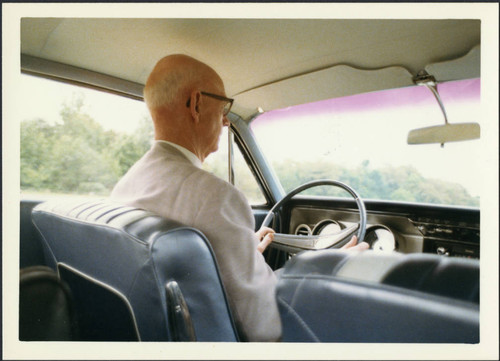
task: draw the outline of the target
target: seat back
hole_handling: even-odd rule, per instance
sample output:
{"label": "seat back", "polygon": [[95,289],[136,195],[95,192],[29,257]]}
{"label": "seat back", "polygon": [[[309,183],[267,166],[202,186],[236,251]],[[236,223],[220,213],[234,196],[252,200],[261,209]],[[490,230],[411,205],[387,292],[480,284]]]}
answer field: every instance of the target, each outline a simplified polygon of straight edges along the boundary
{"label": "seat back", "polygon": [[35,226],[41,233],[49,265],[68,283],[74,295],[83,340],[200,341],[237,341],[238,339],[215,257],[209,243],[200,231],[137,208],[124,206],[107,200],[97,201],[73,200],[43,203],[34,209],[32,216]]}
{"label": "seat back", "polygon": [[280,278],[277,288],[277,300],[283,326],[283,342],[382,342],[399,343],[479,343],[479,261],[426,254],[385,254],[369,251],[358,253],[333,250],[315,252],[303,252],[288,262]]}

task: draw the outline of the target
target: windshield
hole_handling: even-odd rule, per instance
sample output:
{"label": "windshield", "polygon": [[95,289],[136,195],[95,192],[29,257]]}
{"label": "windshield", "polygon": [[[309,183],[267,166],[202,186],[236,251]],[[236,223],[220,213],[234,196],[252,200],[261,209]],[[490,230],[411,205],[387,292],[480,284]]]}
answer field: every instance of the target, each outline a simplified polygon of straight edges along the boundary
{"label": "windshield", "polygon": [[[308,181],[327,178],[344,182],[356,189],[362,198],[371,199],[479,207],[480,188],[479,167],[477,161],[482,144],[480,139],[445,144],[407,145],[408,132],[413,129],[444,124],[444,117],[436,100],[430,91],[422,86],[414,86],[321,101],[263,113],[251,123],[251,128],[286,192]],[[480,90],[480,79],[441,83],[438,87],[450,123],[479,122]],[[308,194],[341,196],[333,190],[314,189]]]}

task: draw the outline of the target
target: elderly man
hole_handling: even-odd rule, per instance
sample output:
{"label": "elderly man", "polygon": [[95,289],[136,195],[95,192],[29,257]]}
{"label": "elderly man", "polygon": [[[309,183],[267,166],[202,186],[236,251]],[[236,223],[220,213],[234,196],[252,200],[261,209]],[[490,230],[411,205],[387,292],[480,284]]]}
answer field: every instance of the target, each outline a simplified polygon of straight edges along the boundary
{"label": "elderly man", "polygon": [[[243,194],[230,184],[201,169],[201,164],[209,154],[217,150],[222,127],[230,125],[227,116],[233,100],[226,97],[223,82],[214,70],[205,64],[185,55],[172,55],[159,60],[145,84],[144,97],[154,122],[155,142],[151,149],[136,163],[118,183],[112,193],[111,198],[130,205],[143,208],[201,230],[208,238],[215,253],[222,278],[237,327],[242,338],[249,341],[278,341],[281,334],[281,326],[277,307],[274,296],[277,279],[274,273],[266,263],[261,253],[273,239],[273,231],[265,227],[254,234],[255,223],[251,209]],[[349,247],[357,242],[353,238]],[[367,248],[363,244],[354,248]]]}

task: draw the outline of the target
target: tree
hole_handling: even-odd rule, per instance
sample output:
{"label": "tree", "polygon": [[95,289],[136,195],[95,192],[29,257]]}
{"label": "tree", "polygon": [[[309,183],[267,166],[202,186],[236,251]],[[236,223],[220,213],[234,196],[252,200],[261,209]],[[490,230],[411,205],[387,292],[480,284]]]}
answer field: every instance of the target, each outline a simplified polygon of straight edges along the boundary
{"label": "tree", "polygon": [[50,126],[47,122],[42,119],[36,119],[22,122],[21,127],[21,147],[20,151],[21,179],[21,188],[48,189],[50,181],[51,156],[54,137],[54,128]]}
{"label": "tree", "polygon": [[[277,174],[280,179],[285,190],[289,191],[301,184],[312,180],[325,179],[334,179],[345,183],[354,188],[362,198],[427,203],[473,206],[479,206],[479,199],[470,195],[463,186],[438,180],[424,178],[413,166],[395,167],[372,169],[368,160],[363,162],[357,167],[352,169],[323,161],[317,162],[300,162],[289,160],[283,162],[273,164]],[[348,195],[344,192],[332,187],[319,187],[308,190],[306,194],[322,196],[332,196],[343,197]]]}
{"label": "tree", "polygon": [[76,92],[70,102],[63,104],[60,114],[63,121],[52,125],[42,119],[26,120],[21,123],[21,188],[42,191],[48,190],[57,192],[87,194],[89,193],[107,195],[118,180],[128,169],[135,162],[145,153],[150,146],[153,132],[152,123],[149,119],[145,118],[141,120],[137,129],[133,134],[123,134],[112,131],[107,131],[84,111],[84,97]]}
{"label": "tree", "polygon": [[153,125],[151,119],[148,117],[144,117],[140,122],[133,134],[124,135],[115,139],[110,153],[117,164],[117,172],[120,177],[151,147],[154,136],[153,133]]}

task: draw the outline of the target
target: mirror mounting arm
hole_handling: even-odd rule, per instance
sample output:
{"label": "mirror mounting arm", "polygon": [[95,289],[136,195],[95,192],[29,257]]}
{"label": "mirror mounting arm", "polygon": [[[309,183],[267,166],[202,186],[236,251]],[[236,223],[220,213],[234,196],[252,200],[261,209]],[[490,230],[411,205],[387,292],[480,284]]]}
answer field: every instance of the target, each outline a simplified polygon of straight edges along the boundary
{"label": "mirror mounting arm", "polygon": [[421,70],[413,79],[416,85],[421,85],[425,86],[432,92],[436,99],[442,111],[445,120],[445,124],[448,124],[448,121],[446,112],[442,101],[437,89],[437,83],[434,77],[426,72],[425,70]]}
{"label": "mirror mounting arm", "polygon": [[[437,83],[434,77],[426,72],[425,70],[421,70],[413,79],[416,85],[421,85],[425,86],[432,92],[440,107],[444,116],[445,124],[448,124],[448,121],[446,112],[440,96],[437,89]],[[441,147],[444,147],[444,143],[441,143]]]}

